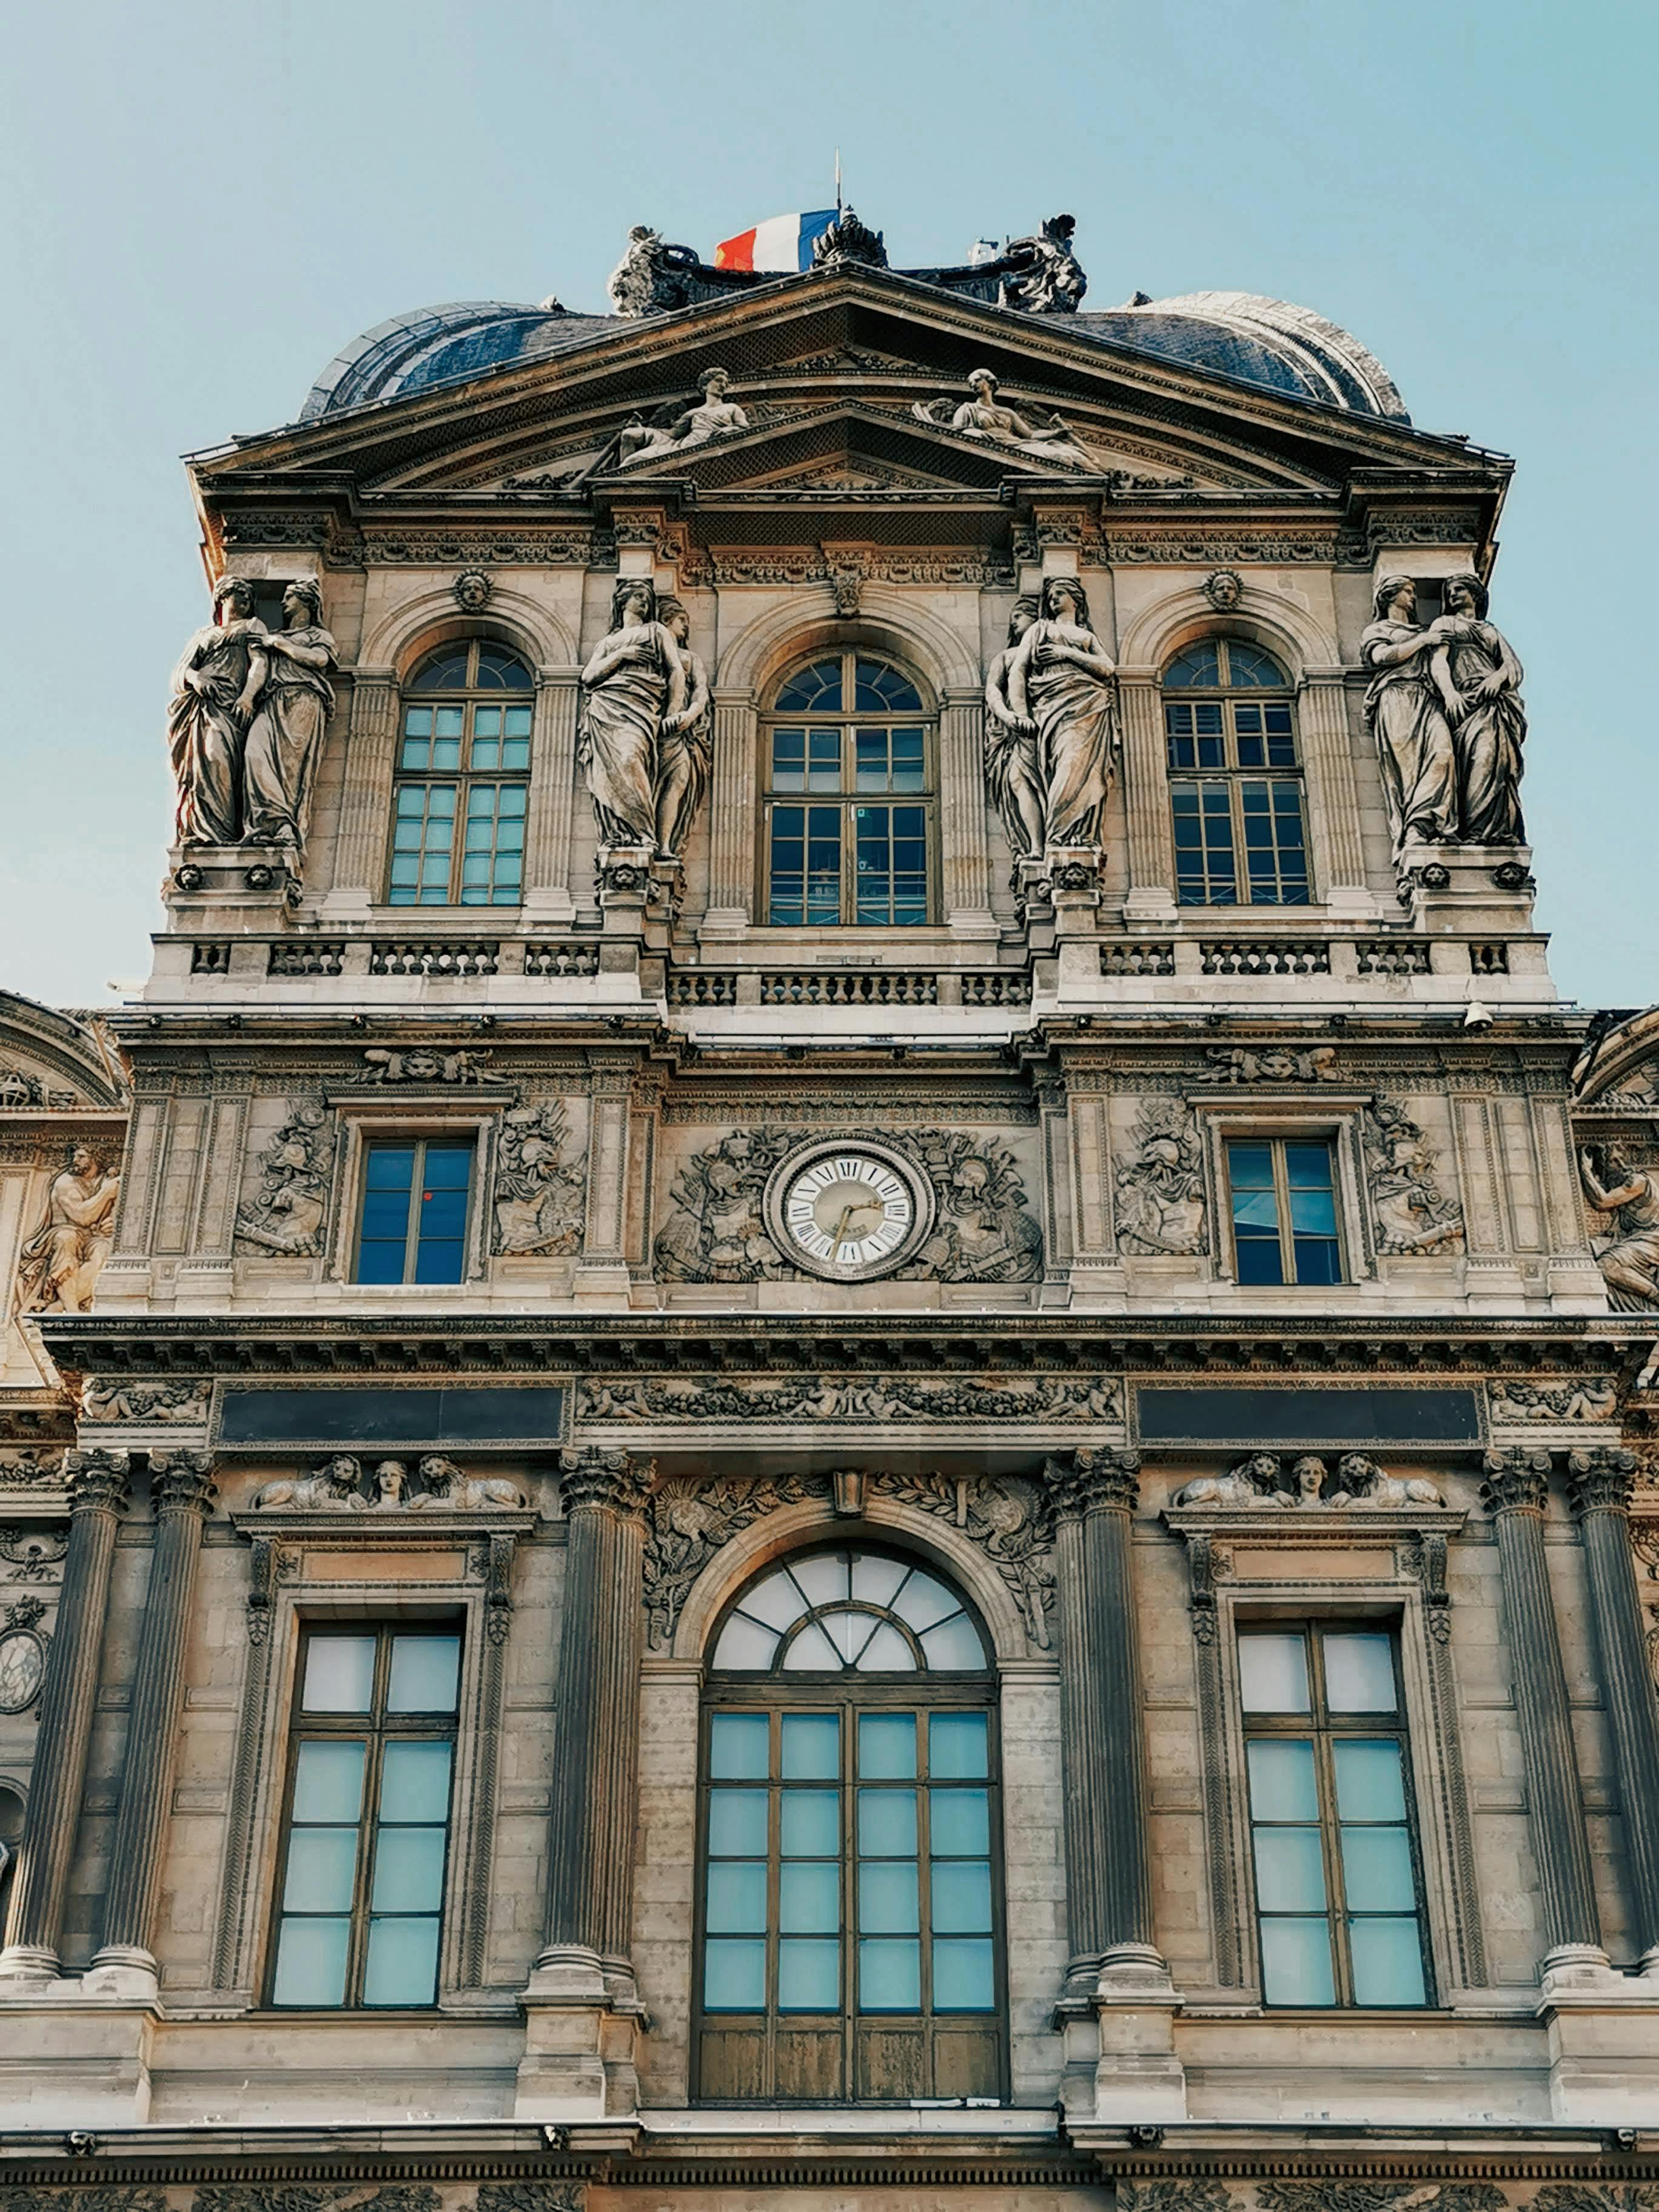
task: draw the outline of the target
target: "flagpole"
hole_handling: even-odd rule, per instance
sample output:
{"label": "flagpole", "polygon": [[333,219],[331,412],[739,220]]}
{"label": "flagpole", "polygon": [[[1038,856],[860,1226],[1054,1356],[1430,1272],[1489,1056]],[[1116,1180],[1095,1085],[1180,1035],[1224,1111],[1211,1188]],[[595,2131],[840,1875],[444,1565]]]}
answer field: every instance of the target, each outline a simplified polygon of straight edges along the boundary
{"label": "flagpole", "polygon": [[835,182],[836,213],[840,215],[842,206],[842,193],[841,157],[838,146],[835,153]]}

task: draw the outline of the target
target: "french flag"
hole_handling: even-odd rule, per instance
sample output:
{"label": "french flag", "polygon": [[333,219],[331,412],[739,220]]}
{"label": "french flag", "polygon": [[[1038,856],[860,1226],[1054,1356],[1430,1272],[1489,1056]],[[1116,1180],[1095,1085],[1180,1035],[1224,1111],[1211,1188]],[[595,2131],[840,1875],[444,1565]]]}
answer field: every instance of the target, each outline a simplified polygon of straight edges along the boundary
{"label": "french flag", "polygon": [[714,251],[714,267],[755,272],[798,273],[811,268],[814,246],[836,222],[837,211],[834,210],[784,214],[765,220],[746,231],[718,244]]}

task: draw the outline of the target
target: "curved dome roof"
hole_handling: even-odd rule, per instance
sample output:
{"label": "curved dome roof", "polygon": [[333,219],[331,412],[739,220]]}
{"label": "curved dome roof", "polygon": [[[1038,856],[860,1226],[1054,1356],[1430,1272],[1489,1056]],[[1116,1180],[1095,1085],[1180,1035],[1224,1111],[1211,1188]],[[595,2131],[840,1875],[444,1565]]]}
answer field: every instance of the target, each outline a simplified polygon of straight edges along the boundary
{"label": "curved dome roof", "polygon": [[[1410,421],[1398,392],[1382,364],[1350,334],[1310,310],[1261,295],[1218,290],[1048,319],[1085,337],[1133,349],[1297,398],[1362,414]],[[426,308],[389,319],[353,340],[320,374],[301,410],[302,421],[475,377],[579,344],[628,325],[623,318],[496,301],[465,301]]]}

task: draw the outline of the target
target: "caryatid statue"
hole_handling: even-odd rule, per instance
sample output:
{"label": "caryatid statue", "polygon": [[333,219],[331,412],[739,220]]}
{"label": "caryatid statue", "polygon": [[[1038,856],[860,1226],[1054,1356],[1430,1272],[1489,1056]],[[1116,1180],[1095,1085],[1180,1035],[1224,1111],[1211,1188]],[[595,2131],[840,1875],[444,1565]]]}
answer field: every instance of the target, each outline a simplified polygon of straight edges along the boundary
{"label": "caryatid statue", "polygon": [[1044,848],[1100,848],[1103,815],[1121,748],[1116,667],[1092,629],[1085,588],[1075,576],[1054,575],[1042,583],[1036,615],[1006,666],[1003,687],[1013,728],[1028,720],[1034,726],[1035,775],[1042,796]]}
{"label": "caryatid statue", "polygon": [[1017,859],[1039,859],[1043,848],[1045,819],[1042,791],[1037,771],[1036,725],[1029,714],[1017,714],[1007,696],[1007,677],[1021,644],[1038,614],[1036,595],[1023,594],[1014,599],[1006,647],[993,662],[986,683],[985,767],[988,787],[1002,820],[1010,847]]}
{"label": "caryatid statue", "polygon": [[15,1307],[20,1312],[83,1311],[90,1304],[96,1279],[112,1247],[120,1179],[90,1147],[77,1146],[65,1169],[52,1180],[44,1218],[21,1249],[15,1289]]}
{"label": "caryatid statue", "polygon": [[1430,628],[1432,678],[1445,705],[1456,757],[1458,790],[1458,836],[1467,843],[1512,846],[1525,842],[1519,795],[1527,720],[1520,694],[1522,667],[1501,633],[1486,619],[1488,600],[1486,586],[1472,571],[1449,575],[1443,583],[1443,613]]}
{"label": "caryatid statue", "polygon": [[265,679],[246,739],[244,769],[244,842],[304,850],[315,769],[334,696],[328,679],[337,665],[335,640],[321,623],[322,599],[319,585],[309,579],[290,582],[283,595],[284,629],[267,635],[262,648],[266,662]]}
{"label": "caryatid statue", "polygon": [[234,846],[242,837],[244,764],[246,732],[268,671],[267,631],[253,616],[253,591],[246,579],[228,575],[221,579],[214,592],[215,622],[193,635],[173,674],[169,714],[169,748],[177,793],[177,838],[180,846]]}
{"label": "caryatid statue", "polygon": [[658,793],[665,723],[684,710],[690,697],[690,672],[673,630],[661,618],[654,586],[647,578],[624,578],[614,588],[611,628],[582,671],[583,697],[577,747],[605,845],[656,849],[659,842]]}
{"label": "caryatid statue", "polygon": [[1446,702],[1431,668],[1438,649],[1431,633],[1416,622],[1416,586],[1409,576],[1387,575],[1378,581],[1374,596],[1375,619],[1362,634],[1359,654],[1372,678],[1364,699],[1364,719],[1375,743],[1392,832],[1394,856],[1397,865],[1408,842],[1443,842],[1459,835],[1456,760]]}
{"label": "caryatid statue", "polygon": [[684,703],[663,718],[655,780],[657,845],[662,857],[672,859],[682,856],[686,838],[708,784],[712,763],[713,735],[712,696],[706,665],[690,647],[690,615],[682,600],[665,594],[658,603],[658,616],[678,648],[685,678]]}

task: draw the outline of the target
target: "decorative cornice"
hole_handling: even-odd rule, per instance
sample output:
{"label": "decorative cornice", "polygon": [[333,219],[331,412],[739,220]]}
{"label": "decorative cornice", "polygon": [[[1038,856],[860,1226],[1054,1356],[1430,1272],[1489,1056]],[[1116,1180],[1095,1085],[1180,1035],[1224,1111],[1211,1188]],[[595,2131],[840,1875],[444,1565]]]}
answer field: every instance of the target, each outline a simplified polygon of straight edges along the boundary
{"label": "decorative cornice", "polygon": [[128,1502],[130,1457],[126,1451],[94,1450],[66,1452],[64,1462],[73,1514],[106,1510],[119,1513]]}
{"label": "decorative cornice", "polygon": [[1571,1452],[1566,1460],[1569,1504],[1575,1518],[1582,1518],[1591,1511],[1605,1510],[1627,1515],[1629,1511],[1640,1463],[1636,1454],[1627,1449],[1605,1447]]}
{"label": "decorative cornice", "polygon": [[1547,1498],[1552,1458],[1547,1452],[1529,1450],[1518,1446],[1505,1451],[1487,1453],[1483,1459],[1482,1502],[1492,1514],[1510,1510],[1541,1511]]}
{"label": "decorative cornice", "polygon": [[1141,1462],[1139,1453],[1109,1448],[1081,1447],[1069,1454],[1045,1461],[1045,1474],[1054,1491],[1056,1514],[1064,1518],[1078,1518],[1092,1510],[1117,1510],[1133,1513],[1139,1501],[1139,1475]]}
{"label": "decorative cornice", "polygon": [[643,1514],[655,1474],[655,1462],[623,1450],[589,1445],[563,1452],[560,1457],[561,1493],[567,1517],[584,1509],[602,1510],[625,1516]]}

